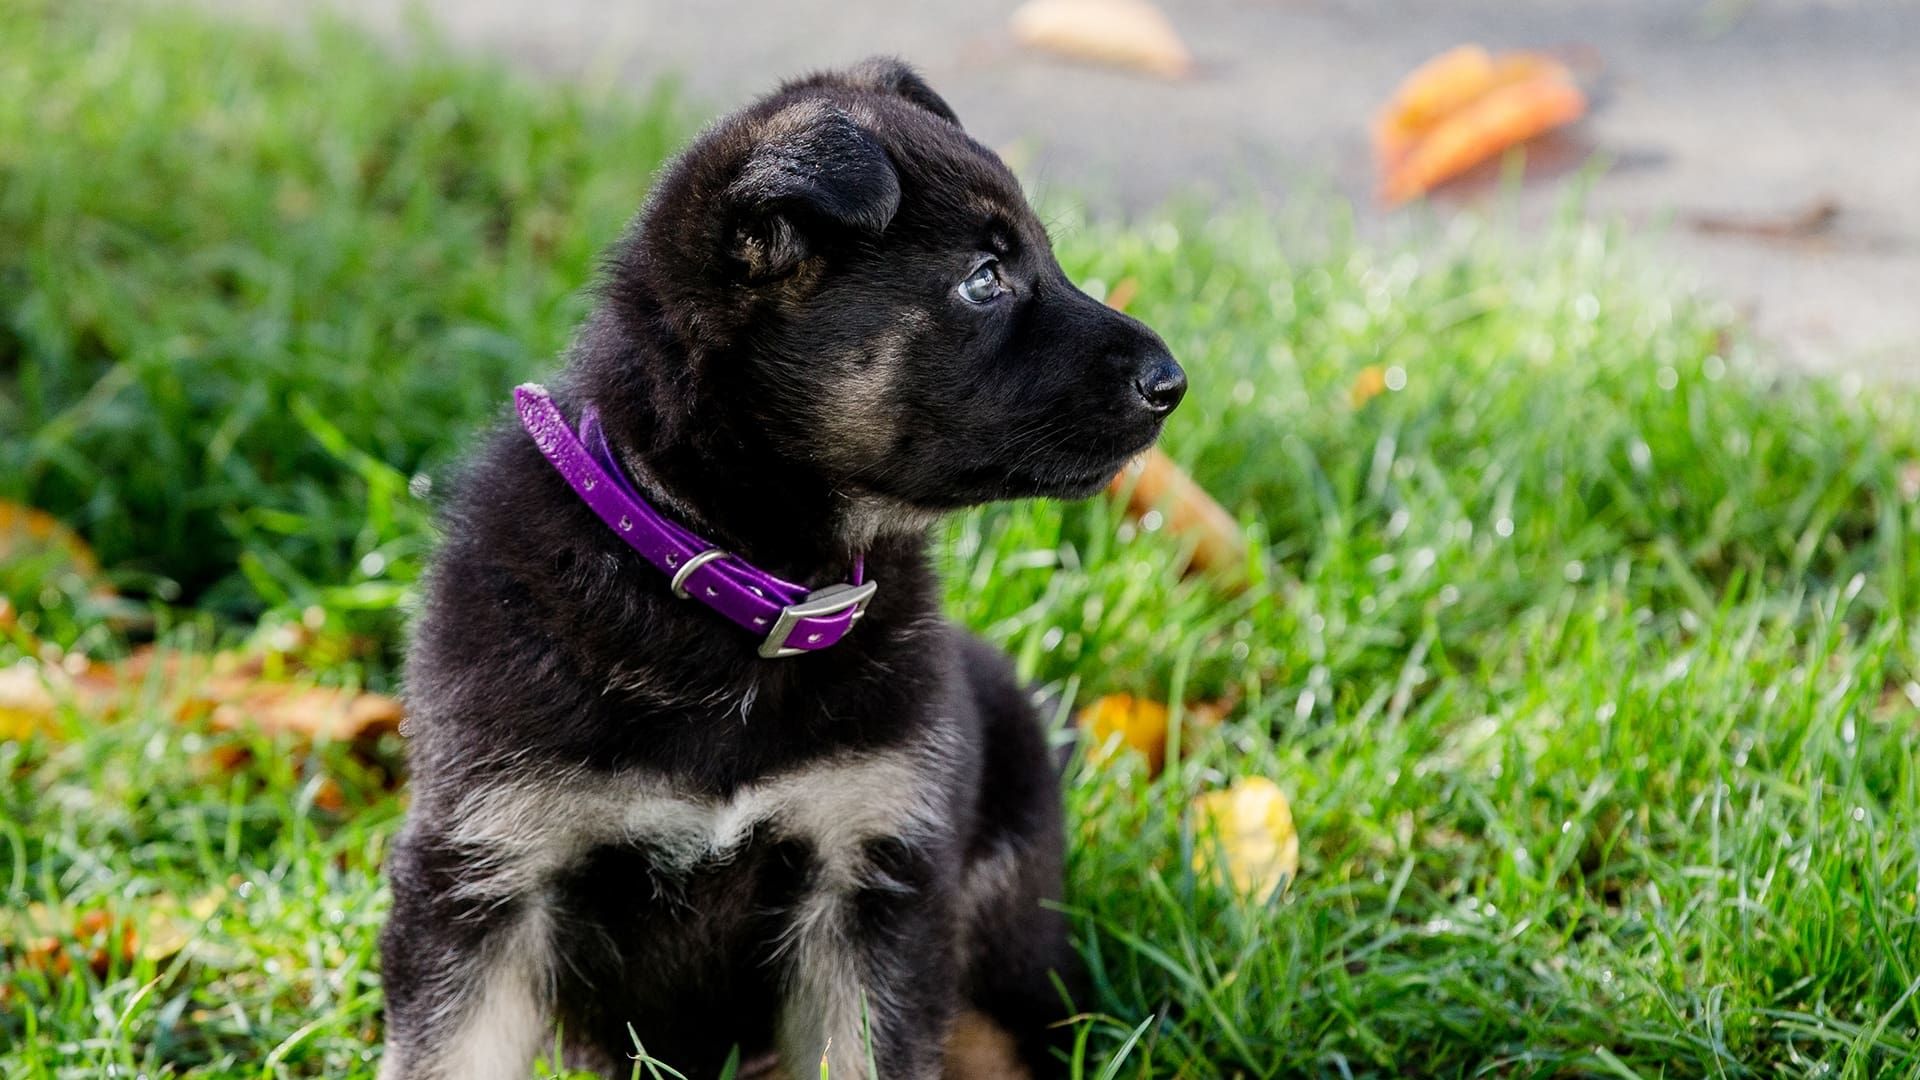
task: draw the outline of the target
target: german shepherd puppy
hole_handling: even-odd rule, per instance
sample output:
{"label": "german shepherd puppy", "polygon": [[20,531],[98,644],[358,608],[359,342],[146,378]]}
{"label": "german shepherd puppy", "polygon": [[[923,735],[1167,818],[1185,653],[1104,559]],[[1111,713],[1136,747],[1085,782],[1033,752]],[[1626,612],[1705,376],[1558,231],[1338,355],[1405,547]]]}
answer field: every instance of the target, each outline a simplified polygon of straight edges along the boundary
{"label": "german shepherd puppy", "polygon": [[729,1057],[774,1060],[795,1078],[829,1062],[833,1079],[940,1077],[944,1044],[962,1012],[996,1022],[1025,1071],[1059,1073],[1058,1037],[1082,978],[1063,917],[1043,903],[1062,891],[1063,830],[1057,767],[1031,700],[1000,653],[942,619],[925,534],[942,512],[998,499],[1089,496],[1155,440],[1186,379],[1154,332],[1073,287],[1009,169],[965,133],[947,103],[903,63],[881,59],[796,81],[706,130],[659,178],[646,208],[609,256],[596,302],[550,398],[564,418],[597,409],[606,451],[635,497],[744,565],[811,587],[865,577],[878,585],[858,623],[828,649],[768,659],[762,640],[640,557],[518,425],[495,430],[452,499],[409,657],[412,807],[387,863],[394,904],[382,941],[387,1010],[386,1080],[524,1078],[540,1050],[563,1044],[571,1063],[625,1078],[638,1050],[695,1078],[719,1075]]}

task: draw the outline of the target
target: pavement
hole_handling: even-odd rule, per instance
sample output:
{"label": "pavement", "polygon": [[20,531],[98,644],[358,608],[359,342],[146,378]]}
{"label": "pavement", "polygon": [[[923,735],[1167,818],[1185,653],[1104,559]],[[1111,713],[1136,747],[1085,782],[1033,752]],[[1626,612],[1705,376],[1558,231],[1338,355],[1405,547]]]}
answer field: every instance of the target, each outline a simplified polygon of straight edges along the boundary
{"label": "pavement", "polygon": [[[1457,43],[1556,49],[1574,57],[1597,89],[1594,114],[1533,158],[1548,158],[1506,207],[1493,182],[1465,183],[1436,197],[1439,213],[1470,203],[1502,210],[1528,229],[1549,218],[1587,162],[1603,162],[1591,176],[1590,213],[1626,223],[1663,263],[1744,311],[1781,357],[1811,368],[1920,380],[1920,3],[1829,0],[1434,0],[1160,0],[1198,60],[1194,76],[1174,83],[1024,51],[1006,29],[1017,0],[764,0],[332,0],[330,8],[403,43],[417,8],[454,44],[546,78],[613,80],[641,91],[670,76],[702,107],[727,110],[793,73],[887,52],[916,63],[981,140],[1006,152],[1033,187],[1076,195],[1101,212],[1141,211],[1167,199],[1259,199],[1281,205],[1338,191],[1354,200],[1363,232],[1393,232],[1421,216],[1375,207],[1366,121],[1409,69]],[[304,0],[198,0],[243,17],[303,26],[315,7]]]}

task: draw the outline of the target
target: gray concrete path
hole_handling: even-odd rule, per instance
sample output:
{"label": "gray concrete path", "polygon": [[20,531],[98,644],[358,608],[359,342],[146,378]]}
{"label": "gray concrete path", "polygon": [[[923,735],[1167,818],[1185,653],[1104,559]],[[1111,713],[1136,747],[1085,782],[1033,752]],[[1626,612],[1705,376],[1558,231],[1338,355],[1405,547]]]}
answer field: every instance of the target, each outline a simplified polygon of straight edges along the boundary
{"label": "gray concrete path", "polygon": [[[1595,115],[1552,149],[1562,178],[1535,178],[1520,197],[1521,220],[1543,219],[1563,197],[1566,166],[1596,152],[1613,163],[1592,185],[1593,210],[1643,227],[1662,256],[1750,314],[1762,333],[1798,362],[1883,375],[1920,375],[1920,4],[1798,0],[1460,0],[1161,0],[1200,62],[1195,78],[1171,83],[1037,55],[1015,47],[1005,26],[1017,0],[895,4],[886,0],[422,0],[419,4],[459,47],[505,56],[524,69],[559,78],[613,77],[638,89],[677,75],[694,100],[718,110],[733,106],[787,74],[887,51],[917,63],[982,140],[1012,153],[1031,182],[1085,196],[1097,207],[1142,208],[1172,196],[1286,198],[1329,187],[1358,201],[1364,229],[1397,227],[1372,206],[1366,121],[1406,70],[1458,43],[1565,49],[1597,63],[1599,95]],[[403,34],[406,6],[389,0],[334,0],[334,8],[389,34]],[[225,10],[290,22],[313,9],[301,0],[202,0]],[[1804,215],[1824,223],[1783,236],[1758,235],[1743,226],[1784,224]],[[1442,208],[1492,197],[1486,183],[1443,194]]]}

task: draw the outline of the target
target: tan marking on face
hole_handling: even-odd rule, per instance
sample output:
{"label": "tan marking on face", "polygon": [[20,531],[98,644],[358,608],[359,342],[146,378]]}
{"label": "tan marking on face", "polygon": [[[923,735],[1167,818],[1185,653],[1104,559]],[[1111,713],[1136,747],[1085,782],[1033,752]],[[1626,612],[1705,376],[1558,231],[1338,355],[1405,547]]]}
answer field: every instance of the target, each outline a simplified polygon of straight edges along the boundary
{"label": "tan marking on face", "polygon": [[908,309],[897,313],[894,325],[874,336],[855,353],[840,360],[841,371],[833,376],[829,392],[822,397],[818,425],[825,436],[824,452],[841,468],[854,472],[872,465],[892,450],[897,433],[897,416],[890,399],[892,390],[905,366],[911,345],[931,326],[933,316],[923,311]]}

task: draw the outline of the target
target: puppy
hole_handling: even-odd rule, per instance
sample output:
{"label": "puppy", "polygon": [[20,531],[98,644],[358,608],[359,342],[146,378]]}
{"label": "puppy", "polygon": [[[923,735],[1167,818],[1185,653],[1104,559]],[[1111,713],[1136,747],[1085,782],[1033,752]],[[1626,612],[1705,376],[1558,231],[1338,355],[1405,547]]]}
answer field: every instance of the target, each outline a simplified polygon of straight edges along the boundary
{"label": "puppy", "polygon": [[521,388],[520,420],[493,433],[452,500],[409,657],[412,807],[387,862],[394,906],[383,936],[388,1080],[523,1078],[540,1050],[563,1044],[570,1064],[626,1077],[639,1050],[695,1079],[772,1055],[795,1078],[829,1062],[832,1078],[941,1076],[944,1042],[962,1013],[997,1023],[1027,1071],[1048,1075],[1082,976],[1060,913],[1063,835],[1057,771],[1039,718],[1003,656],[942,619],[925,534],[942,512],[998,499],[1089,496],[1153,441],[1186,388],[1182,372],[1150,329],[1079,292],[1065,277],[1015,179],[915,72],[892,60],[794,81],[708,130],[662,173],[643,213],[612,252],[592,311],[552,392]]}

